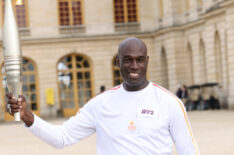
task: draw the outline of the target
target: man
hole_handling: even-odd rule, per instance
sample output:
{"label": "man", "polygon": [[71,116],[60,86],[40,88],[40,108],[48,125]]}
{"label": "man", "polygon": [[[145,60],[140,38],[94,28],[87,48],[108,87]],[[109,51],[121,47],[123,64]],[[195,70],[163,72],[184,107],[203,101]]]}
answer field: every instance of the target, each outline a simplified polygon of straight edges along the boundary
{"label": "man", "polygon": [[57,148],[62,148],[71,145],[96,132],[97,140],[97,154],[102,155],[156,155],[161,154],[166,155],[171,154],[172,148],[172,138],[180,155],[189,155],[200,154],[195,146],[195,143],[186,113],[180,100],[171,93],[163,88],[147,80],[146,77],[147,67],[149,58],[147,54],[147,49],[145,44],[138,38],[126,38],[119,46],[117,60],[123,80],[122,84],[97,96],[89,101],[74,117],[72,117],[61,126],[55,126],[44,121],[26,109],[25,99],[21,96],[17,103],[9,94],[8,96],[11,107],[12,114],[20,110],[21,118],[32,133],[51,145]]}

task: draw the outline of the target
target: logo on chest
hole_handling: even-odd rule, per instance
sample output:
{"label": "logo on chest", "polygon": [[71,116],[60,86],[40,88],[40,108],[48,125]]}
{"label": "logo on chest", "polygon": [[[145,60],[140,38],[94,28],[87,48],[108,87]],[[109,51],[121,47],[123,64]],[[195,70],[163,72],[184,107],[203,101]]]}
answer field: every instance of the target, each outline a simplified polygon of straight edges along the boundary
{"label": "logo on chest", "polygon": [[142,109],[141,112],[142,115],[154,115],[154,110],[146,109]]}
{"label": "logo on chest", "polygon": [[135,123],[132,121],[131,120],[128,127],[128,131],[135,131],[136,129]]}
{"label": "logo on chest", "polygon": [[158,118],[159,116],[159,114],[156,108],[152,107],[138,107],[137,114],[138,117],[151,117]]}

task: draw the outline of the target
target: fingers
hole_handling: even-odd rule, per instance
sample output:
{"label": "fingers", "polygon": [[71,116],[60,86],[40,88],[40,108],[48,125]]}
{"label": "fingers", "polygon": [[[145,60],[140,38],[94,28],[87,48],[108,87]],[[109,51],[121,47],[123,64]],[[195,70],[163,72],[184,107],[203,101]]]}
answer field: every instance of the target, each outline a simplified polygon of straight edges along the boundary
{"label": "fingers", "polygon": [[17,100],[16,102],[14,95],[12,93],[8,93],[9,94],[6,94],[7,99],[8,97],[8,104],[12,105],[10,104],[16,104]]}
{"label": "fingers", "polygon": [[17,101],[14,99],[9,99],[8,102],[8,104],[12,105],[13,104],[17,104]]}
{"label": "fingers", "polygon": [[23,95],[19,95],[17,101],[15,98],[13,94],[6,94],[6,95],[8,99],[7,110],[9,114],[14,115],[14,113],[22,111],[23,108],[22,107],[23,102],[25,102],[25,97]]}
{"label": "fingers", "polygon": [[23,95],[19,95],[18,98],[18,99],[20,102],[24,102],[25,101],[25,97]]}
{"label": "fingers", "polygon": [[17,101],[14,99],[9,99],[8,102],[9,103],[5,106],[7,106],[7,110],[9,114],[14,115],[14,113],[19,112],[22,108],[21,104],[23,104],[21,102]]}
{"label": "fingers", "polygon": [[11,93],[7,93],[6,96],[9,100],[10,99],[15,98],[13,94]]}
{"label": "fingers", "polygon": [[7,112],[11,115],[13,115],[16,110],[15,107],[13,111],[12,109],[12,105],[17,105],[17,101],[16,101],[14,96],[11,94],[6,94],[6,95],[8,99],[6,106],[6,108]]}
{"label": "fingers", "polygon": [[10,107],[11,111],[8,112],[11,112],[13,114],[17,112],[21,112],[20,111],[22,108],[23,107],[19,104],[12,104]]}
{"label": "fingers", "polygon": [[17,102],[20,102],[21,103],[25,101],[25,97],[23,95],[19,95],[17,101],[15,98],[12,94],[8,94],[6,95],[8,98],[8,104],[12,105],[13,104],[17,104]]}

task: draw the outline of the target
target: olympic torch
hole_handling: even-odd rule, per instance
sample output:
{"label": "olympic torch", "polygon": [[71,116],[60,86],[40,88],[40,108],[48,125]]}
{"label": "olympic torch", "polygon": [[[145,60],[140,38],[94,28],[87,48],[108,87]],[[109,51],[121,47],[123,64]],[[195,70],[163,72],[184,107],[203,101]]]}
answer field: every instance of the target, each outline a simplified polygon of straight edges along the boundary
{"label": "olympic torch", "polygon": [[[3,35],[3,40],[4,60],[4,65],[6,74],[7,84],[8,89],[10,93],[12,93],[17,99],[19,94],[21,94],[21,84],[22,74],[21,69],[22,61],[21,50],[18,32],[18,29],[13,9],[12,4],[12,0],[5,0],[4,20]],[[16,121],[20,121],[20,112],[18,112],[14,114],[14,120]]]}

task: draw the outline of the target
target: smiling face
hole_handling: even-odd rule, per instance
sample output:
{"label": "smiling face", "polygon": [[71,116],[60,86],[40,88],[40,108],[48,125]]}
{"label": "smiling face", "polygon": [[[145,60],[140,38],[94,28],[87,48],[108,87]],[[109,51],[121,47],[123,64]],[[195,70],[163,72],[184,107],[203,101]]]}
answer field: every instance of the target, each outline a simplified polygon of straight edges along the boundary
{"label": "smiling face", "polygon": [[128,38],[121,43],[119,47],[117,59],[117,64],[119,65],[121,74],[123,78],[123,83],[126,90],[131,91],[135,91],[140,90],[146,87],[148,83],[146,79],[146,75],[148,62],[149,57],[147,55],[147,49],[145,45],[140,39],[136,38]]}

